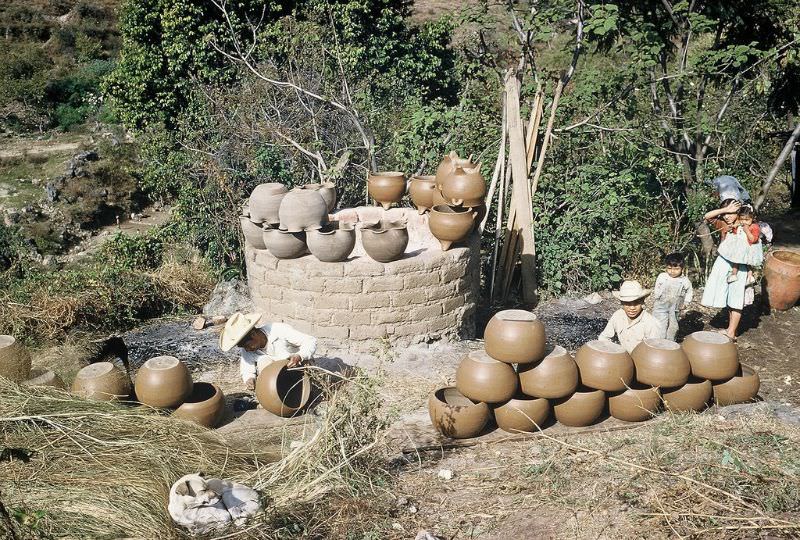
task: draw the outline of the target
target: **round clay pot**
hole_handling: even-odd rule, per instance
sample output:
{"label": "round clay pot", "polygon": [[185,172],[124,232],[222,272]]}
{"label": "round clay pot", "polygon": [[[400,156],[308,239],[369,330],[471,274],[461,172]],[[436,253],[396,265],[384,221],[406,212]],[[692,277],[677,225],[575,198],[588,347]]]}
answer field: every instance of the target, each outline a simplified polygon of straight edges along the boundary
{"label": "round clay pot", "polygon": [[484,332],[485,350],[493,358],[503,362],[525,364],[540,361],[545,355],[545,329],[541,321],[532,312],[516,309],[499,311],[489,321]]}
{"label": "round clay pot", "polygon": [[31,370],[31,356],[27,348],[10,335],[0,335],[0,376],[7,378],[15,382],[21,382],[29,378]]}
{"label": "round clay pot", "polygon": [[437,168],[435,176],[437,184],[437,188],[441,191],[445,177],[452,173],[457,168],[461,168],[470,169],[475,168],[478,164],[472,161],[472,155],[466,158],[459,157],[458,153],[452,150],[449,154],[445,155]]}
{"label": "round clay pot", "polygon": [[309,378],[301,367],[290,369],[286,367],[288,360],[274,361],[262,369],[258,376],[256,384],[256,397],[263,408],[278,416],[289,417],[293,415],[305,406],[309,400],[311,387]]}
{"label": "round clay pot", "polygon": [[392,203],[399,203],[404,195],[406,190],[406,181],[404,173],[393,171],[391,172],[380,172],[369,175],[368,182],[368,193],[375,201],[382,205],[384,209],[389,209]]}
{"label": "round clay pot", "polygon": [[294,259],[302,256],[307,252],[306,237],[307,233],[303,232],[293,233],[272,228],[263,229],[263,238],[265,246],[273,256],[279,259]]}
{"label": "round clay pot", "polygon": [[327,222],[328,217],[327,204],[318,190],[295,188],[285,195],[280,205],[279,214],[280,229],[289,232],[300,232],[319,229]]}
{"label": "round clay pot", "polygon": [[398,222],[383,221],[376,224],[362,226],[362,245],[365,251],[370,257],[376,261],[385,263],[393,261],[402,257],[408,244],[409,237],[406,224]]}
{"label": "round clay pot", "polygon": [[308,184],[301,186],[301,189],[305,189],[318,192],[322,196],[326,203],[327,210],[328,214],[334,210],[336,203],[336,192],[335,185],[331,182],[317,183]]}
{"label": "round clay pot", "polygon": [[634,379],[634,365],[630,356],[623,347],[610,341],[592,340],[581,347],[576,353],[575,360],[579,370],[580,380],[582,384],[591,388],[612,392],[625,390]]}
{"label": "round clay pot", "polygon": [[480,434],[490,419],[490,409],[486,403],[472,401],[459,392],[455,387],[445,387],[437,390],[431,394],[428,401],[429,415],[434,428],[445,437],[461,439],[474,437]]}
{"label": "round clay pot", "polygon": [[604,410],[606,398],[605,393],[601,390],[597,390],[584,387],[579,387],[574,393],[567,397],[554,400],[553,407],[556,420],[565,426],[582,427],[590,425],[600,418]]}
{"label": "round clay pot", "polygon": [[639,383],[633,382],[630,387],[624,391],[613,394],[609,396],[609,412],[612,417],[625,421],[632,422],[639,422],[651,419],[658,411],[662,402],[660,392],[658,387],[653,387]]}
{"label": "round clay pot", "polygon": [[250,220],[256,223],[275,223],[279,221],[279,208],[283,198],[286,194],[288,190],[283,184],[277,183],[262,183],[254,188],[250,196],[248,204]]}
{"label": "round clay pot", "polygon": [[23,386],[40,387],[50,387],[60,389],[62,390],[66,388],[65,384],[61,378],[51,370],[33,369],[30,374],[30,378],[22,382]]}
{"label": "round clay pot", "polygon": [[429,227],[432,235],[439,240],[443,251],[448,250],[453,243],[466,239],[472,230],[476,214],[468,208],[456,208],[445,205],[439,205],[432,208],[429,217]]}
{"label": "round clay pot", "polygon": [[450,202],[444,198],[439,188],[435,188],[432,195],[432,204],[430,208],[431,209],[437,206],[449,206]]}
{"label": "round clay pot", "polygon": [[173,413],[174,417],[191,421],[208,428],[213,428],[221,421],[225,411],[225,402],[224,395],[220,388],[212,383],[202,382],[193,383],[193,388],[191,393],[186,399]]}
{"label": "round clay pot", "polygon": [[778,250],[768,253],[764,266],[763,278],[766,285],[766,291],[770,307],[777,310],[787,310],[794,306],[800,298],[800,253],[790,250]]}
{"label": "round clay pot", "polygon": [[712,396],[712,386],[711,381],[694,377],[690,377],[687,383],[682,386],[675,388],[662,388],[661,393],[665,408],[673,412],[687,412],[694,411],[699,412],[706,408],[708,403]]}
{"label": "round clay pot", "polygon": [[443,196],[454,206],[477,207],[483,205],[486,192],[486,186],[484,178],[480,173],[480,166],[471,169],[457,168],[450,174],[445,176],[441,183],[442,185],[441,191]]}
{"label": "round clay pot", "polygon": [[472,351],[463,358],[456,372],[456,386],[461,393],[473,400],[491,403],[497,403],[504,402],[514,397],[518,388],[518,376],[511,365],[493,359],[484,351]]}
{"label": "round clay pot", "polygon": [[409,194],[413,203],[416,207],[420,216],[433,207],[433,200],[434,192],[437,191],[435,179],[434,175],[427,175],[425,176],[416,176],[412,177],[409,188]]}
{"label": "round clay pot", "polygon": [[699,378],[713,380],[726,380],[734,376],[739,368],[738,351],[736,344],[726,336],[718,332],[700,331],[687,336],[682,343],[682,348],[689,360],[692,374]]}
{"label": "round clay pot", "polygon": [[111,362],[101,362],[92,364],[81,369],[76,376],[71,388],[72,393],[86,399],[98,401],[109,401],[117,399],[127,399],[130,394],[131,385],[128,375]]}
{"label": "round clay pot", "polygon": [[355,230],[353,225],[346,222],[332,221],[320,230],[306,232],[306,239],[308,248],[317,259],[323,262],[338,262],[346,260],[354,248],[356,240]]}
{"label": "round clay pot", "polygon": [[528,364],[518,366],[521,391],[527,395],[540,398],[554,399],[568,396],[575,391],[579,383],[579,375],[577,366],[571,355],[562,346],[556,346],[539,364]]}
{"label": "round clay pot", "polygon": [[266,249],[263,237],[263,232],[264,230],[260,224],[254,223],[248,218],[244,216],[240,216],[240,222],[242,230],[246,243],[253,248],[258,249]]}
{"label": "round clay pot", "polygon": [[154,407],[163,408],[175,408],[184,402],[192,392],[193,386],[191,376],[185,364],[173,356],[157,356],[146,361],[138,370],[135,380],[135,391],[138,402]]}
{"label": "round clay pot", "polygon": [[739,372],[732,378],[727,381],[721,383],[713,384],[713,392],[714,400],[718,405],[723,406],[752,401],[756,398],[760,385],[760,378],[757,372],[745,365],[741,365]]}
{"label": "round clay pot", "polygon": [[648,338],[637,345],[631,354],[635,367],[635,380],[650,386],[677,387],[686,383],[691,372],[691,368],[687,357],[679,345],[673,341],[659,338]]}
{"label": "round clay pot", "polygon": [[541,430],[549,416],[551,407],[549,401],[545,399],[518,395],[516,397],[494,408],[494,417],[499,428],[509,433],[532,432]]}

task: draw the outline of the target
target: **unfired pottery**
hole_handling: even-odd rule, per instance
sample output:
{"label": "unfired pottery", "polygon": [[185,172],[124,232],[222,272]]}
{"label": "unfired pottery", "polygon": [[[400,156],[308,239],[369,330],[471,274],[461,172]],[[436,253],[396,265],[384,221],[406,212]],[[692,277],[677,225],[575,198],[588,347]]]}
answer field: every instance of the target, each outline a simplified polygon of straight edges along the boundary
{"label": "unfired pottery", "polygon": [[251,194],[248,204],[250,220],[256,223],[275,223],[279,221],[279,208],[282,200],[288,190],[283,184],[277,183],[264,183],[257,186]]}
{"label": "unfired pottery", "polygon": [[630,356],[623,347],[610,341],[592,340],[581,347],[576,353],[575,360],[578,367],[581,384],[593,388],[610,392],[623,391],[632,382],[634,375],[634,365]]}
{"label": "unfired pottery", "polygon": [[0,335],[0,376],[7,378],[15,382],[21,382],[29,378],[31,370],[31,356],[28,350],[25,346],[10,335]]}
{"label": "unfired pottery", "polygon": [[452,173],[457,167],[469,169],[476,167],[478,164],[472,161],[472,155],[466,158],[459,157],[458,153],[452,150],[450,153],[444,156],[444,157],[438,166],[435,175],[438,189],[442,190],[442,184],[446,176]]}
{"label": "unfired pottery", "polygon": [[650,386],[677,387],[686,383],[691,372],[689,361],[685,354],[679,345],[673,341],[659,338],[650,338],[644,340],[635,347],[631,355],[635,365],[635,380]]}
{"label": "unfired pottery", "polygon": [[433,207],[433,196],[437,189],[434,175],[427,175],[425,176],[413,176],[409,186],[409,194],[413,203],[416,207],[420,216]]}
{"label": "unfired pottery", "polygon": [[550,414],[550,402],[546,399],[517,395],[516,397],[494,408],[494,417],[499,428],[509,433],[534,432],[542,429]]}
{"label": "unfired pottery", "polygon": [[473,351],[463,357],[456,373],[456,386],[461,393],[471,399],[489,403],[500,403],[509,400],[516,394],[518,387],[518,376],[511,365],[493,359],[484,351]]}
{"label": "unfired pottery", "polygon": [[295,188],[288,192],[280,203],[279,214],[280,229],[289,232],[300,232],[319,229],[327,222],[328,214],[326,202],[318,190]]}
{"label": "unfired pottery", "polygon": [[601,390],[597,390],[585,387],[579,387],[574,393],[567,397],[555,400],[553,403],[553,407],[556,420],[565,426],[582,427],[590,425],[600,418],[604,410],[606,399],[605,393]]}
{"label": "unfired pottery", "polygon": [[50,370],[37,369],[33,369],[30,374],[30,378],[22,382],[23,386],[39,387],[50,387],[64,390],[66,387],[63,381],[57,374]]}
{"label": "unfired pottery", "polygon": [[579,383],[578,369],[572,356],[562,346],[556,346],[541,362],[523,365],[518,367],[521,390],[524,394],[540,398],[554,399],[568,396],[575,391]]}
{"label": "unfired pottery", "polygon": [[117,399],[127,399],[130,394],[131,385],[127,374],[111,362],[101,362],[92,364],[81,369],[76,376],[71,388],[72,393],[86,399],[98,401],[109,401]]}
{"label": "unfired pottery", "polygon": [[706,408],[712,396],[712,385],[711,381],[690,376],[689,380],[683,386],[675,388],[662,388],[661,391],[665,409],[674,412],[688,412],[692,411],[699,412]]}
{"label": "unfired pottery", "polygon": [[434,189],[432,196],[432,204],[430,208],[431,209],[437,206],[449,206],[450,202],[442,195],[441,191],[438,187]]}
{"label": "unfired pottery", "polygon": [[272,228],[267,228],[263,230],[264,245],[269,252],[275,257],[279,259],[294,259],[302,256],[307,252],[306,237],[307,233],[303,232],[293,233]]}
{"label": "unfired pottery", "polygon": [[621,420],[631,422],[639,422],[651,419],[656,415],[662,403],[659,388],[646,385],[640,383],[634,382],[624,391],[611,394],[608,398],[610,415]]}
{"label": "unfired pottery", "polygon": [[712,380],[726,380],[734,376],[739,368],[738,351],[736,344],[726,336],[718,332],[700,331],[687,336],[682,343],[682,347],[690,363],[692,374],[697,377]]}
{"label": "unfired pottery", "polygon": [[541,321],[532,312],[516,309],[511,309],[498,312],[489,321],[484,332],[485,350],[493,358],[503,362],[525,364],[540,361],[545,355],[545,329]]}
{"label": "unfired pottery", "polygon": [[473,207],[477,207],[483,204],[486,193],[486,186],[484,178],[480,173],[480,164],[475,167],[470,169],[458,167],[449,174],[445,176],[441,182],[441,190],[443,197],[455,206]]}
{"label": "unfired pottery", "polygon": [[173,416],[179,418],[191,421],[208,428],[212,428],[218,425],[224,415],[225,409],[225,402],[224,395],[218,386],[214,384],[205,382],[195,382],[193,386],[192,392],[180,406],[174,411]]}
{"label": "unfired pottery", "polygon": [[260,224],[253,223],[250,219],[245,216],[240,216],[240,222],[242,230],[246,243],[253,248],[258,249],[266,249],[263,238],[263,232],[264,230]]}
{"label": "unfired pottery", "polygon": [[173,356],[157,356],[146,361],[138,370],[135,379],[135,391],[138,402],[154,407],[163,408],[175,408],[184,402],[192,392],[193,384],[191,376],[185,364]]}
{"label": "unfired pottery", "polygon": [[356,239],[355,230],[353,224],[339,221],[331,221],[321,229],[314,231],[310,231],[306,233],[306,239],[310,252],[319,260],[323,262],[338,262],[346,260],[353,250],[355,245]]}
{"label": "unfired pottery", "polygon": [[388,210],[392,203],[399,203],[404,195],[406,190],[406,181],[404,173],[393,171],[391,172],[385,172],[371,173],[368,178],[368,193],[375,201],[382,205],[384,209]]}
{"label": "unfired pottery", "polygon": [[325,200],[328,213],[331,213],[335,208],[337,198],[335,184],[331,182],[324,182],[326,183],[307,184],[301,187],[302,189],[306,189],[318,192],[323,198]]}
{"label": "unfired pottery", "polygon": [[468,237],[473,228],[474,220],[476,215],[471,209],[465,208],[456,208],[445,205],[438,205],[431,209],[429,216],[429,227],[432,235],[439,240],[443,251],[448,250],[453,243],[461,241]]}
{"label": "unfired pottery", "polygon": [[263,408],[278,416],[290,417],[303,408],[308,402],[310,396],[311,386],[310,379],[303,368],[287,368],[288,359],[270,363],[259,373],[256,384],[256,397]]}
{"label": "unfired pottery", "polygon": [[490,419],[490,409],[486,403],[472,401],[459,392],[455,387],[445,387],[437,390],[431,394],[428,401],[429,415],[434,428],[445,437],[460,439],[474,437],[480,434]]}
{"label": "unfired pottery", "polygon": [[723,406],[753,401],[757,396],[760,385],[760,378],[757,372],[745,365],[741,365],[739,372],[732,378],[724,382],[713,384],[713,392],[714,400],[718,405]]}
{"label": "unfired pottery", "polygon": [[765,283],[769,305],[772,309],[781,310],[787,310],[794,306],[800,299],[800,253],[790,250],[781,249],[768,253],[764,266],[763,279]]}
{"label": "unfired pottery", "polygon": [[409,237],[407,228],[405,223],[382,220],[378,223],[374,224],[369,224],[365,223],[362,227],[362,245],[365,251],[370,257],[376,261],[385,263],[393,261],[402,257],[408,244]]}

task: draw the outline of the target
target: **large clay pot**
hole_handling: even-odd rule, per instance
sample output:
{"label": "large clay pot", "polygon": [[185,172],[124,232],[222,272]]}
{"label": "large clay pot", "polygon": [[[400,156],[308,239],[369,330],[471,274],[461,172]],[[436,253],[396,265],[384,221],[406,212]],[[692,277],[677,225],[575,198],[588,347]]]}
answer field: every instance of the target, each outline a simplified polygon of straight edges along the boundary
{"label": "large clay pot", "polygon": [[63,381],[57,374],[50,370],[37,369],[33,369],[30,374],[30,378],[22,382],[23,386],[40,387],[50,387],[64,390],[66,387]]}
{"label": "large clay pot", "polygon": [[571,355],[562,346],[556,346],[540,363],[523,365],[519,366],[520,389],[523,393],[534,397],[552,399],[566,397],[575,391],[579,383],[579,375],[577,366]]}
{"label": "large clay pot", "polygon": [[734,376],[739,368],[738,351],[736,344],[726,336],[718,332],[700,331],[687,336],[682,343],[682,347],[691,365],[691,371],[694,376],[704,379],[715,380],[726,380]]}
{"label": "large clay pot", "polygon": [[768,253],[764,266],[763,278],[766,285],[766,291],[770,307],[777,310],[787,310],[794,306],[800,298],[800,253],[789,250],[778,250]]}
{"label": "large clay pot", "polygon": [[610,392],[620,391],[626,389],[634,379],[634,365],[630,356],[623,347],[610,341],[592,340],[581,347],[576,353],[575,360],[579,370],[581,384],[593,388]]}
{"label": "large clay pot", "polygon": [[389,209],[392,203],[399,203],[404,195],[406,190],[406,180],[403,172],[380,172],[369,175],[368,182],[368,193],[375,201],[382,205],[384,209]]}
{"label": "large clay pot", "polygon": [[295,188],[285,195],[280,205],[279,212],[280,229],[289,232],[300,232],[319,229],[327,222],[328,214],[326,202],[318,190]]}
{"label": "large clay pot", "polygon": [[288,190],[283,184],[277,183],[263,183],[255,187],[250,196],[248,204],[250,220],[256,223],[277,223],[279,220],[279,208],[283,198],[286,194]]}
{"label": "large clay pot", "polygon": [[472,351],[463,358],[456,372],[456,386],[461,393],[473,400],[491,403],[500,403],[509,400],[516,394],[518,387],[518,376],[511,365],[493,359],[484,351]]}
{"label": "large clay pot", "polygon": [[448,250],[453,243],[466,239],[473,228],[474,221],[476,214],[471,209],[465,208],[456,208],[445,205],[438,205],[431,209],[429,217],[429,227],[432,235],[439,240],[443,251]]}
{"label": "large clay pot", "polygon": [[408,244],[409,237],[407,228],[405,223],[387,221],[383,220],[376,224],[364,224],[362,227],[362,244],[365,251],[371,258],[379,262],[387,263],[398,259],[402,257]]}
{"label": "large clay pot", "polygon": [[306,239],[308,248],[317,259],[323,262],[338,262],[346,260],[354,248],[356,240],[355,230],[353,224],[339,221],[332,221],[320,230],[306,232]]}
{"label": "large clay pot", "polygon": [[635,380],[650,386],[677,387],[686,383],[691,372],[689,360],[679,345],[673,341],[659,338],[650,338],[644,340],[635,347],[631,354],[635,367]]}
{"label": "large clay pot", "polygon": [[653,387],[634,382],[630,387],[624,391],[612,394],[608,398],[610,415],[621,420],[631,422],[639,422],[651,419],[655,416],[659,409],[662,402],[660,392],[658,387]]}
{"label": "large clay pot", "polygon": [[507,432],[515,433],[539,431],[544,425],[550,414],[551,407],[550,402],[546,399],[517,395],[516,397],[494,408],[494,417],[499,428]]}
{"label": "large clay pot", "polygon": [[191,421],[208,428],[213,428],[221,421],[225,411],[225,402],[224,395],[220,388],[214,384],[205,382],[195,382],[190,396],[174,411],[173,416],[179,418]]}
{"label": "large clay pot", "polygon": [[760,385],[760,378],[757,372],[745,365],[741,365],[739,372],[732,378],[727,381],[713,385],[713,392],[714,400],[718,405],[723,406],[747,402],[754,400],[757,396]]}
{"label": "large clay pot", "polygon": [[516,309],[511,309],[498,312],[489,321],[484,332],[485,350],[493,358],[503,362],[525,364],[540,361],[545,355],[545,329],[541,321],[532,312]]}
{"label": "large clay pot", "polygon": [[92,364],[81,369],[76,376],[71,388],[72,393],[86,399],[98,401],[109,401],[117,399],[127,399],[130,394],[131,385],[128,375],[111,362],[101,362]]}
{"label": "large clay pot", "polygon": [[437,190],[436,185],[435,176],[430,175],[424,176],[416,176],[412,177],[409,188],[409,194],[413,203],[416,207],[420,216],[433,207],[433,198],[434,194]]}
{"label": "large clay pot", "polygon": [[240,216],[240,223],[245,240],[248,245],[256,249],[266,249],[263,238],[263,232],[264,230],[260,224],[253,223],[247,216]]}
{"label": "large clay pot", "polygon": [[322,196],[326,203],[327,211],[329,214],[335,209],[336,203],[336,193],[335,184],[331,182],[320,183],[302,185],[301,189],[316,191]]}
{"label": "large clay pot", "polygon": [[457,168],[462,168],[471,169],[477,166],[478,164],[472,161],[472,155],[466,158],[459,157],[458,153],[452,150],[449,154],[445,155],[437,168],[435,176],[438,189],[441,190],[445,177],[452,173]]}
{"label": "large clay pot", "polygon": [[429,413],[432,424],[437,431],[446,437],[461,439],[474,437],[480,434],[490,419],[490,407],[485,403],[473,401],[463,395],[454,387],[445,387],[437,390],[430,395],[428,402]]}
{"label": "large clay pot", "polygon": [[432,196],[432,204],[429,209],[431,209],[437,206],[449,206],[450,202],[442,195],[441,191],[438,187],[434,189]]}
{"label": "large clay pot", "polygon": [[706,408],[708,403],[712,396],[712,385],[711,381],[694,377],[690,377],[687,383],[680,387],[674,388],[662,388],[661,393],[665,408],[673,412],[688,412],[692,411],[699,412]]}
{"label": "large clay pot", "polygon": [[556,420],[565,426],[582,427],[590,425],[600,418],[603,412],[605,405],[605,393],[601,390],[597,390],[584,387],[579,387],[574,393],[567,397],[559,399],[554,401],[553,407]]}
{"label": "large clay pot", "polygon": [[476,207],[483,205],[486,192],[486,186],[484,178],[480,173],[480,164],[473,169],[456,168],[450,175],[446,175],[442,181],[442,194],[453,206]]}
{"label": "large clay pot", "polygon": [[29,378],[31,370],[31,356],[27,348],[10,335],[0,335],[0,376],[7,378],[15,382],[20,382]]}
{"label": "large clay pot", "polygon": [[138,370],[135,380],[135,391],[138,402],[154,407],[163,408],[175,408],[184,402],[192,392],[193,386],[192,378],[185,364],[173,356],[157,356],[146,361]]}
{"label": "large clay pot", "polygon": [[256,397],[263,408],[276,415],[284,417],[290,417],[303,408],[308,402],[310,396],[311,384],[308,376],[303,368],[287,368],[288,359],[270,363],[259,373],[256,384]]}
{"label": "large clay pot", "polygon": [[294,259],[302,256],[307,252],[306,237],[307,233],[303,232],[293,233],[272,228],[263,229],[263,238],[265,246],[273,256],[279,259]]}

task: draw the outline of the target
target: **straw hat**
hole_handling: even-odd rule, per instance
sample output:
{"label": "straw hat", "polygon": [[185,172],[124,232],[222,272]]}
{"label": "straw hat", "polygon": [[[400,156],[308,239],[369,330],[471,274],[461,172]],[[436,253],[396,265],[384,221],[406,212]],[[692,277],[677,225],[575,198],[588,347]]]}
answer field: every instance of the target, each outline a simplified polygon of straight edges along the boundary
{"label": "straw hat", "polygon": [[219,346],[224,351],[228,351],[237,345],[241,339],[245,337],[249,331],[255,327],[261,317],[261,313],[253,312],[255,313],[243,314],[238,312],[229,318],[219,336]]}
{"label": "straw hat", "polygon": [[638,281],[634,280],[624,281],[621,286],[619,291],[612,291],[613,296],[621,301],[626,302],[633,301],[647,297],[651,293],[651,289],[644,289]]}

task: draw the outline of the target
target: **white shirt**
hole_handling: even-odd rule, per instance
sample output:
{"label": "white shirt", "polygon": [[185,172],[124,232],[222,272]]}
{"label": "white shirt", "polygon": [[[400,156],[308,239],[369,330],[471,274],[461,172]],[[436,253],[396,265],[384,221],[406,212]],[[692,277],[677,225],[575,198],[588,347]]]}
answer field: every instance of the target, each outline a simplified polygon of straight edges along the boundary
{"label": "white shirt", "polygon": [[691,302],[693,297],[693,288],[691,283],[687,277],[683,275],[674,278],[669,276],[668,272],[662,272],[658,277],[656,281],[653,293],[654,305],[654,310],[660,308],[667,308],[670,310],[679,310],[683,305]]}
{"label": "white shirt", "polygon": [[275,361],[287,359],[294,354],[298,354],[304,362],[313,357],[316,350],[316,338],[301,332],[286,323],[274,322],[256,328],[267,336],[267,344],[265,348],[250,352],[242,350],[240,358],[240,370],[243,381],[256,377],[263,367]]}
{"label": "white shirt", "polygon": [[658,338],[663,337],[663,329],[660,323],[648,312],[644,310],[636,319],[630,319],[623,309],[619,309],[610,318],[605,328],[598,337],[599,340],[610,341],[615,335],[619,341],[620,345],[626,349],[629,354],[642,341],[647,338]]}

